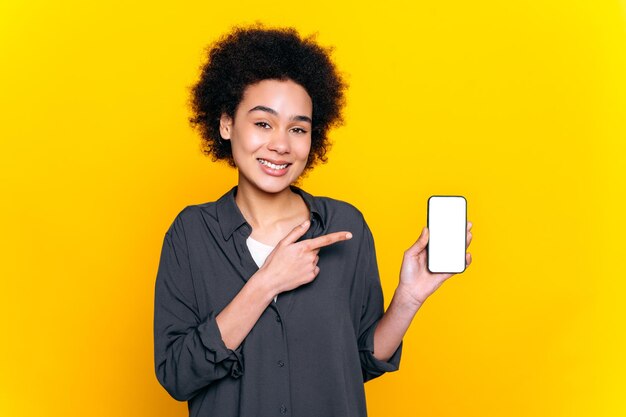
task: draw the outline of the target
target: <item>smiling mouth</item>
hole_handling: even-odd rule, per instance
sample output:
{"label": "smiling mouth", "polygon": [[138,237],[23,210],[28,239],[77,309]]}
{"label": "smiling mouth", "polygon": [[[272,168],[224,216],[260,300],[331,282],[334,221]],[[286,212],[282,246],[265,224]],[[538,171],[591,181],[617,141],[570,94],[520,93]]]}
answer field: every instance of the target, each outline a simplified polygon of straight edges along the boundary
{"label": "smiling mouth", "polygon": [[274,164],[270,162],[260,158],[257,158],[257,159],[261,164],[266,166],[272,169],[277,170],[283,169],[290,165],[291,165],[291,163],[279,164],[281,165]]}

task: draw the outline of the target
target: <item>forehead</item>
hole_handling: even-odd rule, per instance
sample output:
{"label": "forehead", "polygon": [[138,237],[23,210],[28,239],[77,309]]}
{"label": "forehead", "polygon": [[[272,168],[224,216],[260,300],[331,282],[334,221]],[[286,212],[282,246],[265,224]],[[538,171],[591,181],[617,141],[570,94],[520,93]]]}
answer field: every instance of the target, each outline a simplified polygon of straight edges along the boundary
{"label": "forehead", "polygon": [[240,110],[246,112],[257,106],[263,106],[271,108],[275,110],[281,115],[289,115],[288,113],[308,114],[310,116],[312,112],[312,100],[305,88],[291,80],[283,80],[267,79],[251,85],[247,86],[245,90],[239,106]]}

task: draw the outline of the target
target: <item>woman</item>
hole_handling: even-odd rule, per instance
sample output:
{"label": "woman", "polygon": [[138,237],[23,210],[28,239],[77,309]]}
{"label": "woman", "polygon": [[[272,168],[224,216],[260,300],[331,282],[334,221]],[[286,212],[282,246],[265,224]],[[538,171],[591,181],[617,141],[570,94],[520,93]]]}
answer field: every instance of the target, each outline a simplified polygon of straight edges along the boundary
{"label": "woman", "polygon": [[399,368],[403,336],[420,305],[452,274],[430,274],[425,267],[426,227],[415,244],[405,252],[399,284],[386,314],[372,235],[360,211],[348,203],[326,197],[312,196],[294,184],[319,161],[325,162],[328,129],[341,124],[345,85],[328,55],[312,38],[301,39],[294,29],[267,29],[260,26],[234,29],[211,47],[199,81],[192,90],[193,124],[201,130],[205,153],[238,169],[238,184],[216,201],[184,207],[165,234],[155,289],[155,367],[158,380],[176,400],[188,401],[190,416],[367,416],[363,382]]}

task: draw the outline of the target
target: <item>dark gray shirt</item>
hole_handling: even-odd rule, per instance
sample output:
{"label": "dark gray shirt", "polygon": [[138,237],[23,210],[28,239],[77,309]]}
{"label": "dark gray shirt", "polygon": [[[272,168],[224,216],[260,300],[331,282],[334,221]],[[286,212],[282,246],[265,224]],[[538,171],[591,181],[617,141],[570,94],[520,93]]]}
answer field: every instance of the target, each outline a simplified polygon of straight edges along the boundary
{"label": "dark gray shirt", "polygon": [[236,185],[217,201],[187,206],[178,214],[165,234],[155,285],[154,337],[156,375],[159,382],[174,399],[188,402],[190,417],[268,417],[272,416],[319,417],[367,416],[363,382],[399,368],[402,344],[387,363],[372,356],[374,331],[385,309],[372,234],[361,212],[349,203],[326,197],[313,196],[295,186],[290,187],[303,198],[311,215],[311,226],[301,240],[339,231],[350,231],[354,238],[320,248],[318,265],[321,271],[312,282],[280,294],[277,301],[270,303],[240,346],[234,350],[228,349],[223,342],[215,318],[232,300],[258,268],[247,247],[246,240],[252,230],[235,203]]}

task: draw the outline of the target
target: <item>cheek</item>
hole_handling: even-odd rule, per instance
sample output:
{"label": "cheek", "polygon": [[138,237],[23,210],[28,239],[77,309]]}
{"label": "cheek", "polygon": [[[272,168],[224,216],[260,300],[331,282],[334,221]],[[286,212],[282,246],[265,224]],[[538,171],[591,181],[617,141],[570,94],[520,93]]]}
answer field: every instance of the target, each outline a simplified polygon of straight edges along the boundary
{"label": "cheek", "polygon": [[235,158],[241,155],[245,155],[256,152],[264,143],[263,139],[260,134],[259,134],[253,130],[248,131],[238,132],[237,131],[237,135],[233,135],[231,142],[232,151]]}
{"label": "cheek", "polygon": [[303,141],[300,143],[298,143],[297,147],[297,151],[299,158],[304,159],[308,158],[311,148],[311,143],[310,139],[308,140]]}

